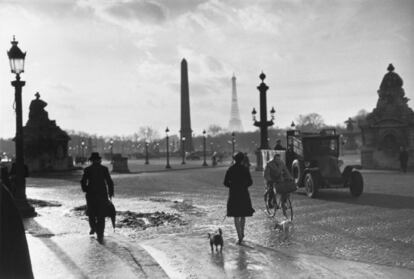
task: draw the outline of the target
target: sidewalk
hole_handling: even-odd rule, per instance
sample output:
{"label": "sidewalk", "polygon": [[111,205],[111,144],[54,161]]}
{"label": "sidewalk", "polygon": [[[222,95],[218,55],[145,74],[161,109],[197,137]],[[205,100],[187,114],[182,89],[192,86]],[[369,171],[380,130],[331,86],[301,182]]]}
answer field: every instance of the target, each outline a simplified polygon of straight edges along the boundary
{"label": "sidewalk", "polygon": [[34,276],[41,279],[54,278],[147,278],[168,278],[165,273],[147,252],[137,243],[113,231],[108,221],[106,225],[104,244],[99,244],[94,236],[89,236],[88,221],[80,219],[77,221],[66,216],[65,209],[59,208],[41,208],[36,209],[40,216],[25,220],[26,233]]}
{"label": "sidewalk", "polygon": [[89,236],[87,221],[81,219],[77,222],[65,216],[64,210],[55,209],[39,209],[40,216],[26,221],[27,237],[33,270],[35,278],[45,279],[90,278],[154,278],[158,279],[171,278],[313,278],[413,278],[414,271],[402,268],[342,260],[310,255],[293,253],[286,249],[271,249],[259,245],[247,240],[243,246],[234,245],[235,239],[230,235],[225,237],[225,247],[223,253],[211,253],[205,234],[198,230],[188,234],[181,234],[161,235],[155,238],[136,242],[113,231],[107,221],[104,243],[99,245],[95,236]]}

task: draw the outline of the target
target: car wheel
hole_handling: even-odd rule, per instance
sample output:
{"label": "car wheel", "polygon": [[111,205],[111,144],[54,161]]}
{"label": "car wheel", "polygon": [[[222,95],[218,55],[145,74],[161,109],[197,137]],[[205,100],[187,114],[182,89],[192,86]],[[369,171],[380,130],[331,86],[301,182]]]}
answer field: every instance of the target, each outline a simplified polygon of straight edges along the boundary
{"label": "car wheel", "polygon": [[292,175],[294,179],[294,181],[299,187],[300,185],[303,169],[302,169],[298,160],[294,160],[292,164],[291,171]]}
{"label": "car wheel", "polygon": [[304,184],[307,196],[311,198],[313,198],[316,196],[317,192],[317,186],[315,177],[310,173],[307,173],[305,176],[304,180]]}
{"label": "car wheel", "polygon": [[350,192],[353,197],[358,197],[362,194],[363,190],[363,178],[360,172],[356,171],[353,171],[350,176],[350,180],[349,184]]}

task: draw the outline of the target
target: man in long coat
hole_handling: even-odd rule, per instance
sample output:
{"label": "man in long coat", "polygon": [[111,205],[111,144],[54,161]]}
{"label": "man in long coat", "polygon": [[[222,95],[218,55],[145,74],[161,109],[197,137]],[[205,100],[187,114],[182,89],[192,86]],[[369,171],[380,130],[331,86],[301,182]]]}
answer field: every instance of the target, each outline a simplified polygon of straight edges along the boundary
{"label": "man in long coat", "polygon": [[102,165],[101,164],[101,158],[98,152],[92,152],[91,156],[89,159],[92,163],[91,165],[85,168],[81,181],[82,190],[86,193],[87,209],[89,218],[90,232],[91,235],[96,232],[99,243],[102,243],[103,239],[105,224],[105,211],[109,202],[108,195],[111,199],[114,195],[114,184],[110,176],[108,168]]}

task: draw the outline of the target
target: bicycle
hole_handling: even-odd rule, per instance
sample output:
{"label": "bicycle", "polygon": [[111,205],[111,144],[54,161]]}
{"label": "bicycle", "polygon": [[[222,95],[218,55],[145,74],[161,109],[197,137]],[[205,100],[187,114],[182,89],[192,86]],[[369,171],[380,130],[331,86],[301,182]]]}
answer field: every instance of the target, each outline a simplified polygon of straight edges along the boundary
{"label": "bicycle", "polygon": [[282,209],[282,213],[285,218],[291,221],[293,221],[293,210],[292,203],[290,199],[290,193],[280,194],[282,193],[277,193],[275,188],[272,184],[272,186],[268,186],[265,192],[264,196],[265,206],[265,210],[266,214],[270,217],[275,217],[278,210],[278,209]]}

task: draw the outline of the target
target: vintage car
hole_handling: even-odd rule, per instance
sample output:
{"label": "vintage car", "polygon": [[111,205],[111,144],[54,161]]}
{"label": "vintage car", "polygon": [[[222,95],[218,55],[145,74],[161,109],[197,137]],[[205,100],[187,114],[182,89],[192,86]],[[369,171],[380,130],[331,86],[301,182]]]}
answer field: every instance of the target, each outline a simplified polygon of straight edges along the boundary
{"label": "vintage car", "polygon": [[[325,188],[349,188],[352,196],[357,197],[361,195],[363,191],[363,180],[362,176],[355,165],[341,166],[342,162],[339,158],[339,147],[340,138],[335,129],[325,129],[317,133],[302,133],[298,130],[293,130],[287,131],[287,140],[286,163],[299,188],[304,187],[308,197],[313,198],[317,195],[318,190]],[[341,173],[341,167],[343,167],[343,171]]]}

